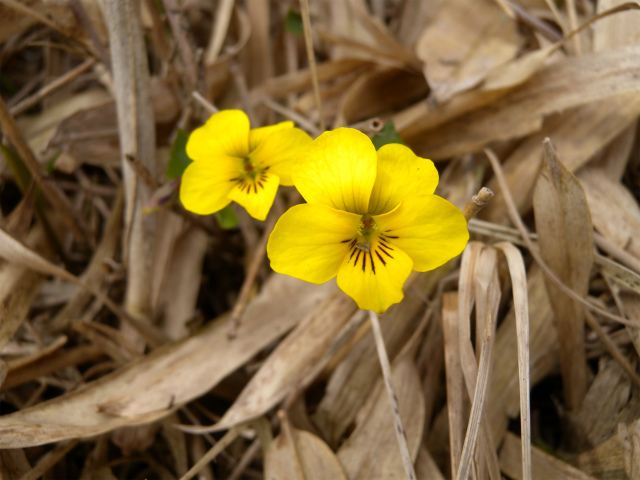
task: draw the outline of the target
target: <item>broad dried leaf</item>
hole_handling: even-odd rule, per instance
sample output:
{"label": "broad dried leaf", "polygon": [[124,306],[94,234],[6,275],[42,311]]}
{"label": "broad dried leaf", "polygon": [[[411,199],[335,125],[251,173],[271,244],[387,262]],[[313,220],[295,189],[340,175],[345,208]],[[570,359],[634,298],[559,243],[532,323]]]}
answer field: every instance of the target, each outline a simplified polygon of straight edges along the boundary
{"label": "broad dried leaf", "polygon": [[540,129],[545,116],[553,113],[607,98],[634,93],[637,99],[640,89],[640,76],[630,74],[640,60],[640,44],[615,48],[601,53],[574,58],[542,67],[525,83],[511,90],[493,103],[430,131],[429,135],[425,135],[425,130],[417,131],[412,130],[410,136],[400,128],[400,135],[419,155],[423,154],[433,159],[442,159],[458,154],[475,151],[491,142],[521,137]]}
{"label": "broad dried leaf", "polygon": [[[268,358],[217,424],[216,423],[213,430],[223,430],[261,416],[295,390],[311,372],[340,330],[357,309],[351,299],[335,288],[332,294],[326,297],[322,303],[308,313],[305,320],[296,327]],[[331,281],[329,285],[335,286]]]}
{"label": "broad dried leaf", "polygon": [[628,189],[619,182],[612,180],[598,169],[587,168],[577,174],[584,189],[590,208],[594,226],[598,232],[610,242],[619,248],[624,250],[640,260],[640,241],[637,233],[640,229],[640,209],[635,199]]}
{"label": "broad dried leaf", "polygon": [[[534,447],[532,457],[533,479],[574,480],[595,480],[595,478],[586,474],[567,463],[545,452],[538,448]],[[515,480],[522,480],[521,461],[521,450],[520,441],[516,435],[509,433],[506,437],[500,451],[500,463],[503,474]]]}
{"label": "broad dried leaf", "polygon": [[[339,449],[337,455],[349,479],[362,479],[371,480],[401,477],[404,470],[395,435],[393,418],[387,394],[380,379],[376,389],[376,393],[370,397],[370,401],[362,408],[361,415],[362,420],[351,435]],[[404,355],[394,363],[392,371],[392,381],[398,400],[400,414],[404,428],[410,453],[414,460],[417,455],[424,426],[424,400],[419,376],[411,355]]]}
{"label": "broad dried leaf", "polygon": [[[592,221],[584,192],[578,180],[560,163],[550,142],[547,138],[544,143],[544,164],[536,184],[533,201],[540,253],[545,262],[561,281],[581,296],[586,296],[589,284],[589,276],[593,263],[594,242]],[[587,381],[586,361],[584,347],[584,313],[581,306],[557,289],[556,285],[547,280],[546,285],[556,321],[560,342],[560,353],[565,400],[568,410],[574,412],[578,411],[586,393]]]}
{"label": "broad dried leaf", "polygon": [[[37,445],[65,439],[91,436],[125,426],[147,423],[169,415],[174,407],[202,395],[297,323],[330,291],[334,290],[331,285],[321,287],[280,275],[274,275],[260,294],[247,308],[236,339],[228,340],[228,325],[223,317],[188,339],[160,348],[149,355],[83,388],[39,404],[31,408],[0,417],[0,448],[14,448]],[[294,297],[301,300],[292,303],[285,300]]]}
{"label": "broad dried leaf", "polygon": [[316,436],[306,431],[293,428],[286,419],[281,425],[282,431],[270,444],[265,456],[265,480],[322,480],[326,479],[347,480],[346,475],[336,456],[326,443]]}
{"label": "broad dried leaf", "polygon": [[432,90],[431,94],[436,103],[443,103],[459,92],[469,89],[479,84],[492,69],[508,61],[517,54],[522,40],[517,30],[517,26],[495,2],[469,2],[465,0],[451,0],[443,5],[431,25],[427,27],[416,45],[417,56],[424,62],[424,74]]}
{"label": "broad dried leaf", "polygon": [[[380,369],[372,334],[369,332],[354,345],[335,368],[330,377],[323,397],[318,405],[312,418],[330,445],[337,446],[375,385]],[[422,295],[416,295],[413,287],[405,291],[405,298],[400,304],[393,306],[380,318],[381,328],[389,356],[392,360],[400,350],[411,334],[413,323],[407,320],[414,318],[423,307]],[[414,286],[426,295],[433,291],[444,276],[450,271],[446,268],[442,268],[422,274]]]}

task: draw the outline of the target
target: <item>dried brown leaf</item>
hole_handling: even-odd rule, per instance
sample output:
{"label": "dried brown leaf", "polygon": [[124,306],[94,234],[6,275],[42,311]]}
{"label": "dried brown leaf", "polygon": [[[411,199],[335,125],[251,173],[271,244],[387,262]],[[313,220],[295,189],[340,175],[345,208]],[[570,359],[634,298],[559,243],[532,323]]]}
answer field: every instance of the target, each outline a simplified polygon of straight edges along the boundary
{"label": "dried brown leaf", "polygon": [[[228,327],[223,317],[190,338],[158,349],[150,355],[90,384],[84,388],[39,404],[33,408],[0,417],[0,448],[13,448],[36,445],[71,438],[90,436],[124,426],[147,423],[169,415],[173,408],[203,394],[298,322],[328,293],[329,288],[308,284],[285,276],[275,275],[265,286],[262,293],[247,307],[242,325],[235,340],[227,339]],[[284,300],[294,297],[300,299],[294,303]]]}
{"label": "dried brown leaf", "polygon": [[[589,276],[593,263],[594,244],[591,217],[584,192],[578,181],[562,164],[557,157],[549,139],[544,142],[544,158],[543,167],[536,184],[533,201],[540,253],[545,262],[562,281],[578,294],[586,296],[589,284]],[[565,400],[568,410],[574,412],[578,411],[586,393],[587,379],[586,361],[584,347],[584,313],[582,307],[557,289],[555,285],[548,281],[547,288],[556,321],[560,342],[560,353]]]}
{"label": "dried brown leaf", "polygon": [[[361,408],[361,420],[352,434],[338,450],[337,455],[349,479],[365,479],[370,480],[391,478],[402,475],[404,468],[394,433],[394,423],[389,408],[389,401],[381,380],[376,387],[376,393],[371,396],[368,403]],[[399,409],[404,427],[411,456],[416,459],[424,426],[424,401],[418,372],[410,355],[403,355],[393,367],[392,380],[399,404]]]}
{"label": "dried brown leaf", "polygon": [[[582,472],[569,464],[562,461],[554,457],[538,448],[534,447],[532,457],[533,477],[537,479],[556,480],[595,480],[594,478]],[[502,472],[507,476],[516,480],[522,480],[521,463],[521,450],[520,441],[516,435],[508,433],[502,445],[500,452],[500,463]]]}
{"label": "dried brown leaf", "polygon": [[633,74],[634,66],[640,59],[640,45],[629,45],[556,63],[541,68],[527,82],[513,89],[493,103],[430,131],[429,135],[425,135],[425,131],[412,131],[410,136],[400,132],[407,143],[419,154],[423,153],[433,159],[442,159],[458,154],[475,151],[491,142],[521,137],[540,129],[545,116],[553,113],[607,98],[629,94],[637,95],[640,90],[640,77]]}
{"label": "dried brown leaf", "polygon": [[334,287],[333,293],[328,296],[315,309],[310,311],[303,322],[283,340],[268,358],[217,424],[207,430],[224,430],[261,416],[293,392],[313,370],[315,366],[336,336],[357,309],[352,300]]}
{"label": "dried brown leaf", "polygon": [[432,90],[431,96],[438,103],[443,103],[459,92],[475,87],[483,80],[492,69],[508,61],[516,55],[522,41],[515,22],[511,19],[493,2],[468,2],[464,0],[451,0],[443,5],[431,24],[426,28],[416,45],[417,56],[425,63],[424,71],[425,77]]}
{"label": "dried brown leaf", "polygon": [[281,432],[270,444],[265,456],[265,480],[321,480],[325,479],[348,480],[346,475],[336,456],[326,443],[316,436],[306,431],[297,429],[291,426],[285,416],[281,414]]}

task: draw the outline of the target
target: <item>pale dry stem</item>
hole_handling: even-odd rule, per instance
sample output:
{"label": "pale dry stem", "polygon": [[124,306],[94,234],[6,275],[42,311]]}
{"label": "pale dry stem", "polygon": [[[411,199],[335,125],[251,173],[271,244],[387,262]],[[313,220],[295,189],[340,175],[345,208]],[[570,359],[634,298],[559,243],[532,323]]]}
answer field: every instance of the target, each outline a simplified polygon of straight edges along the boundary
{"label": "pale dry stem", "polygon": [[316,65],[314,53],[313,42],[311,31],[311,26],[308,0],[300,0],[301,10],[301,14],[303,22],[304,34],[308,60],[312,78],[314,91],[315,100],[318,112],[319,127],[322,132],[326,129],[322,107],[322,102],[319,87],[318,75]]}
{"label": "pale dry stem", "polygon": [[378,315],[374,312],[370,310],[369,315],[373,334],[383,376],[384,382],[391,406],[394,420],[395,428],[394,428],[406,475],[409,480],[415,480],[416,476],[413,464],[400,414],[397,400],[391,380],[391,368],[380,326]]}

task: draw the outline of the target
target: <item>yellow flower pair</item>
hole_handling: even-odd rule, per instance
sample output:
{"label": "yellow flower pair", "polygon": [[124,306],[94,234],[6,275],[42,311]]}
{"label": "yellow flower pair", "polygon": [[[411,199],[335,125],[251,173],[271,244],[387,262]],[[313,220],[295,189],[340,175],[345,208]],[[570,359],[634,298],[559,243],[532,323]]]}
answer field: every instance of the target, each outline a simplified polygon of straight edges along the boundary
{"label": "yellow flower pair", "polygon": [[[238,111],[226,111],[214,115],[205,126],[195,130],[187,145],[187,152],[194,161],[184,173],[180,197],[185,207],[197,213],[211,213],[235,200],[257,218],[265,218],[274,198],[278,183],[289,185],[294,184],[307,202],[289,209],[278,221],[268,243],[267,251],[273,270],[314,283],[324,283],[337,275],[338,286],[357,302],[359,307],[381,313],[403,298],[402,288],[411,270],[424,271],[436,268],[460,253],[468,241],[466,222],[461,212],[449,202],[433,194],[438,181],[438,173],[431,161],[418,157],[407,147],[397,144],[386,145],[376,151],[370,139],[358,130],[343,128],[324,133],[313,142],[289,122],[249,131],[248,121],[240,120],[244,114]],[[265,174],[274,178],[268,194],[257,186]]]}

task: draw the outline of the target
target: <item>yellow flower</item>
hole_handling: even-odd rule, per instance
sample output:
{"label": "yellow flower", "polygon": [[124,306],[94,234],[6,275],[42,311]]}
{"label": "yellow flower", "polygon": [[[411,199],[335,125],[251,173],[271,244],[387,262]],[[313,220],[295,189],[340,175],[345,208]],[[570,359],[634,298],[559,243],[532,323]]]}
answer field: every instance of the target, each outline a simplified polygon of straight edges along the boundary
{"label": "yellow flower", "polygon": [[193,161],[184,171],[180,191],[180,199],[186,209],[201,215],[210,214],[220,210],[233,201],[243,206],[251,216],[260,220],[265,219],[273,203],[279,183],[286,186],[292,186],[292,164],[301,148],[309,144],[312,140],[304,131],[293,127],[293,122],[288,121],[265,127],[250,130],[249,120],[245,113],[239,110],[223,110],[211,116],[205,125],[194,130],[187,141],[186,153]]}
{"label": "yellow flower", "polygon": [[404,283],[412,270],[427,271],[436,268],[461,253],[468,241],[466,220],[460,211],[448,201],[433,194],[438,181],[438,173],[431,161],[417,157],[409,148],[398,144],[388,144],[376,151],[369,138],[357,130],[343,128],[320,135],[294,164],[293,182],[307,202],[289,209],[278,221],[270,237],[267,250],[274,271],[319,284],[336,277],[339,287],[356,301],[359,307],[382,313],[391,305],[402,300]]}

